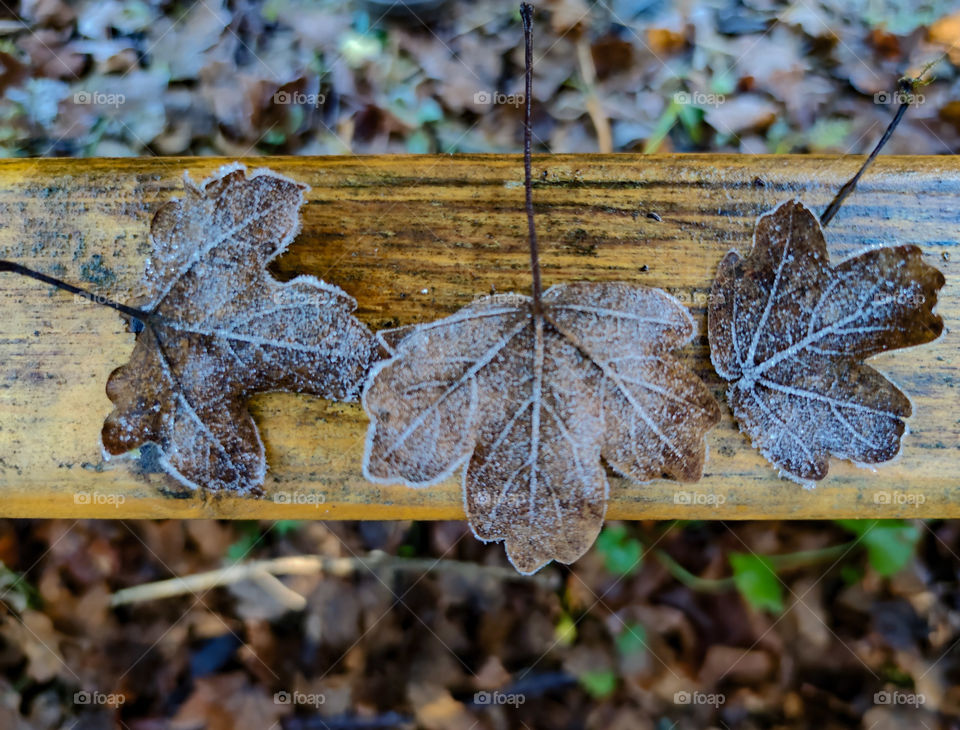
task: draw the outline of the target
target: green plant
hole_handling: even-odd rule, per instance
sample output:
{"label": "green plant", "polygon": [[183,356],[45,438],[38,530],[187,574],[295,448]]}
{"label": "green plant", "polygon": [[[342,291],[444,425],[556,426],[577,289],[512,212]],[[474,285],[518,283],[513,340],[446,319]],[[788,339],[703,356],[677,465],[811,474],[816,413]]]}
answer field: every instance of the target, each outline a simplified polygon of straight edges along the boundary
{"label": "green plant", "polygon": [[891,576],[903,569],[913,557],[920,535],[918,526],[905,520],[836,520],[837,524],[856,535],[866,548],[869,563],[881,576]]}
{"label": "green plant", "polygon": [[603,557],[606,569],[611,573],[619,575],[627,575],[637,572],[642,562],[643,547],[639,540],[630,536],[625,525],[609,525],[602,530],[596,541],[597,549]]}
{"label": "green plant", "polygon": [[751,553],[730,553],[729,560],[733,573],[733,580],[737,589],[750,606],[757,610],[766,610],[777,613],[783,611],[782,590],[782,583],[777,575],[771,559]]}
{"label": "green plant", "polygon": [[607,669],[600,670],[590,670],[583,673],[578,677],[579,683],[587,693],[596,699],[602,699],[611,696],[617,687],[617,675],[613,670]]}

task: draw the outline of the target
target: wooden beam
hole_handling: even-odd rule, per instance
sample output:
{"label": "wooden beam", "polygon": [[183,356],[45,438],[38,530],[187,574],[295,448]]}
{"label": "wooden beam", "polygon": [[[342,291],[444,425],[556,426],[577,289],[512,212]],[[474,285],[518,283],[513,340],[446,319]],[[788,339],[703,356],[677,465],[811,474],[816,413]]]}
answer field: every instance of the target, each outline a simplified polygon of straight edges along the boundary
{"label": "wooden beam", "polygon": [[[103,389],[110,371],[128,359],[134,340],[117,314],[23,278],[3,274],[0,290],[0,515],[15,517],[98,517],[423,519],[463,517],[458,478],[428,490],[371,485],[359,473],[367,420],[358,406],[287,394],[260,395],[252,402],[270,462],[265,499],[175,497],[163,492],[172,484],[152,467],[149,448],[140,459],[102,460],[98,431],[111,406]],[[780,478],[745,438],[723,404],[724,420],[710,435],[705,478],[689,486],[661,480],[643,486],[613,478],[609,518],[713,518],[960,517],[960,245],[960,159],[953,157],[881,157],[827,231],[833,262],[865,247],[915,242],[948,279],[938,306],[948,331],[932,345],[885,354],[870,361],[912,396],[915,411],[899,459],[872,471],[834,460],[827,480],[810,492]],[[341,286],[360,301],[358,316],[374,328],[428,320],[451,313],[479,294],[529,290],[520,156],[406,156],[398,157],[265,158],[246,160],[249,167],[266,166],[312,186],[303,210],[303,232],[274,268],[281,279],[308,272]],[[819,212],[859,164],[861,158],[773,156],[555,156],[534,158],[535,192],[545,285],[572,280],[622,280],[664,288],[689,306],[702,335],[681,355],[725,403],[723,385],[710,366],[705,335],[705,299],[719,260],[730,248],[748,249],[757,216],[785,198],[799,197]],[[123,301],[137,285],[150,247],[147,234],[154,210],[182,190],[184,170],[198,181],[231,159],[120,159],[0,161],[0,255]]]}

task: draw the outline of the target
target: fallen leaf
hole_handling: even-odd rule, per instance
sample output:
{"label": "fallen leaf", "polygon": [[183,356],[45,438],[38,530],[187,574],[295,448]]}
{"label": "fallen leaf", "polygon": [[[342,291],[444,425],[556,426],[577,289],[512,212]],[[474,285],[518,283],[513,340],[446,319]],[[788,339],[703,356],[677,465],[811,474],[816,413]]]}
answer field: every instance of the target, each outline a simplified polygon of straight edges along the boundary
{"label": "fallen leaf", "polygon": [[807,485],[827,475],[829,455],[864,463],[882,463],[896,456],[911,408],[909,398],[863,359],[881,352],[936,340],[944,327],[941,318],[932,312],[945,277],[923,262],[921,249],[911,245],[874,249],[830,267],[823,232],[816,217],[800,201],[788,201],[758,220],[751,252],[745,259],[733,250],[723,259],[712,288],[708,317],[711,358],[718,374],[731,383],[727,394],[734,414],[760,451],[789,477]]}
{"label": "fallen leaf", "polygon": [[354,399],[375,351],[375,341],[366,327],[350,315],[356,302],[338,288],[306,275],[281,284],[269,275],[265,266],[288,247],[299,227],[298,213],[306,186],[263,169],[248,177],[243,166],[231,166],[198,187],[187,181],[186,198],[163,205],[153,220],[151,236],[154,248],[142,283],[146,292],[131,305],[151,314],[140,332],[130,362],[111,373],[106,392],[116,406],[104,425],[101,439],[108,454],[121,454],[150,441],[162,447],[164,468],[185,485],[241,493],[260,493],[266,469],[263,444],[245,403],[253,393],[284,390],[336,399]]}
{"label": "fallen leaf", "polygon": [[19,618],[7,613],[0,622],[0,633],[5,645],[15,647],[27,658],[26,673],[30,678],[39,683],[45,683],[59,677],[68,680],[76,676],[65,661],[62,652],[63,635],[55,628],[50,617],[38,610],[28,609]]}
{"label": "fallen leaf", "polygon": [[149,32],[150,53],[165,66],[171,81],[195,79],[208,60],[205,53],[216,44],[231,22],[231,15],[220,1],[194,4],[178,18],[162,17],[151,24]]}
{"label": "fallen leaf", "polygon": [[280,727],[281,718],[290,715],[293,707],[289,701],[290,694],[286,692],[276,693],[272,698],[262,686],[253,685],[241,671],[198,678],[195,682],[190,695],[178,708],[169,725],[173,730],[266,730]]}
{"label": "fallen leaf", "polygon": [[410,684],[407,690],[408,699],[414,710],[418,726],[428,730],[471,730],[479,724],[467,711],[463,703],[455,700],[448,689],[436,684],[417,681]]}
{"label": "fallen leaf", "polygon": [[84,54],[77,52],[71,29],[66,27],[61,31],[50,28],[42,28],[19,37],[15,45],[28,56],[32,78],[44,77],[64,80],[77,79],[82,72],[87,60]]}
{"label": "fallen leaf", "polygon": [[960,11],[952,14],[941,17],[930,26],[928,32],[928,40],[933,43],[944,46],[951,63],[960,64]]}
{"label": "fallen leaf", "polygon": [[619,473],[640,481],[665,476],[686,481],[700,478],[705,457],[704,433],[719,421],[719,408],[704,384],[669,353],[692,339],[694,326],[684,307],[663,291],[620,283],[555,285],[543,295],[543,314],[534,316],[531,298],[513,294],[485,297],[443,320],[379,333],[392,358],[374,367],[364,389],[363,404],[370,419],[363,473],[372,481],[425,486],[437,483],[468,461],[463,478],[464,505],[473,533],[484,542],[505,540],[508,557],[521,573],[532,573],[553,559],[572,563],[590,547],[602,526],[609,486],[600,456]]}
{"label": "fallen leaf", "polygon": [[748,130],[768,128],[775,120],[779,110],[777,105],[757,94],[742,94],[726,100],[721,100],[706,111],[705,119],[713,128],[724,134],[737,134]]}

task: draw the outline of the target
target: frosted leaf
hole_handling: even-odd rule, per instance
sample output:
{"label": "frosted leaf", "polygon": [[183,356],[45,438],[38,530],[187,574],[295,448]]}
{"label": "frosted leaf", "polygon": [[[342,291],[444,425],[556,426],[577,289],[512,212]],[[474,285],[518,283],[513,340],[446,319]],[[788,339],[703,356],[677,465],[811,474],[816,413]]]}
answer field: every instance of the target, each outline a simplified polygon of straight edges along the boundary
{"label": "frosted leaf", "polygon": [[609,488],[601,457],[617,471],[639,481],[665,476],[683,480],[699,479],[705,458],[704,433],[719,421],[719,407],[702,382],[676,361],[669,351],[691,341],[694,326],[684,307],[663,291],[620,283],[556,285],[543,295],[543,314],[534,317],[531,299],[515,294],[487,297],[440,321],[384,332],[381,339],[393,356],[370,371],[362,401],[370,420],[364,463],[364,475],[374,481],[424,486],[442,481],[464,463],[463,494],[466,514],[474,534],[483,541],[505,540],[508,557],[522,573],[532,573],[552,559],[572,563],[591,546],[602,525]]}
{"label": "frosted leaf", "polygon": [[884,376],[861,361],[879,352],[925,343],[936,339],[944,329],[941,318],[933,313],[938,291],[944,284],[943,274],[923,262],[920,248],[910,245],[870,250],[831,267],[822,230],[816,217],[800,201],[788,201],[758,220],[751,252],[745,259],[733,250],[723,259],[712,288],[708,315],[711,358],[718,373],[731,383],[727,393],[732,411],[765,457],[793,479],[808,484],[827,475],[830,454],[860,463],[880,463],[896,456],[911,408],[908,398]]}
{"label": "frosted leaf", "polygon": [[150,440],[162,447],[164,468],[189,487],[259,494],[266,470],[264,449],[245,402],[253,393],[282,390],[307,393],[334,399],[354,399],[377,346],[368,329],[351,315],[357,304],[345,292],[308,275],[281,284],[266,271],[267,264],[289,246],[298,229],[305,186],[264,169],[247,176],[245,167],[234,164],[198,187],[188,183],[185,199],[168,202],[157,212],[151,227],[152,252],[142,283],[145,293],[132,304],[153,314],[139,334],[130,362],[111,373],[106,392],[116,407],[103,426],[102,441],[108,454],[121,454]]}

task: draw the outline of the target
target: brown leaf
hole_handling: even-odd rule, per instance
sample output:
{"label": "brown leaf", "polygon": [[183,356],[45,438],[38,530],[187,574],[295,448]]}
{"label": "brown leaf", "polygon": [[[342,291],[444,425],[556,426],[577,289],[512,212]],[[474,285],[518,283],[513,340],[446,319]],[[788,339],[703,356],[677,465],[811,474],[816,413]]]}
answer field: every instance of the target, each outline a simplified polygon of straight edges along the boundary
{"label": "brown leaf", "polygon": [[363,405],[370,418],[363,473],[373,481],[426,486],[441,481],[466,462],[463,503],[475,536],[485,541],[505,540],[509,559],[522,573],[532,573],[552,559],[572,563],[590,547],[602,524],[609,488],[601,456],[618,472],[639,481],[666,476],[682,480],[699,479],[705,458],[704,433],[719,421],[719,408],[704,384],[669,353],[693,338],[693,322],[683,307],[663,291],[620,283],[556,285],[543,295],[543,315],[534,315],[530,298],[514,294],[485,297],[443,320],[380,333],[393,358],[374,367],[364,389]]}
{"label": "brown leaf", "polygon": [[154,248],[143,281],[145,292],[133,305],[152,313],[139,334],[130,362],[111,373],[106,392],[116,406],[103,427],[102,440],[108,454],[121,454],[151,440],[163,449],[163,466],[186,486],[258,494],[266,472],[263,444],[245,403],[253,393],[282,390],[307,393],[335,399],[353,399],[374,354],[375,342],[367,328],[350,315],[356,303],[340,289],[307,275],[280,284],[265,271],[268,263],[286,249],[296,233],[305,186],[263,169],[249,176],[243,166],[228,168],[199,187],[188,182],[186,198],[165,204],[155,216],[151,231]]}
{"label": "brown leaf", "polygon": [[198,678],[194,684],[192,693],[178,709],[169,726],[174,730],[263,730],[280,727],[280,720],[291,713],[292,707],[288,702],[278,701],[276,694],[273,698],[261,687],[251,684],[241,671]]}
{"label": "brown leaf", "polygon": [[951,62],[955,64],[960,64],[960,11],[940,18],[929,27],[928,34],[928,40],[933,43],[944,46]]}
{"label": "brown leaf", "polygon": [[733,250],[723,259],[712,288],[709,312],[709,337],[712,361],[719,375],[732,383],[727,394],[734,413],[763,455],[791,478],[804,484],[827,475],[829,454],[861,463],[881,463],[896,456],[911,408],[908,398],[881,374],[861,361],[883,351],[925,343],[937,339],[943,328],[942,318],[932,313],[944,275],[923,262],[920,248],[910,245],[870,250],[831,267],[821,226],[812,213],[800,201],[788,201],[758,220],[752,252],[744,259]]}

